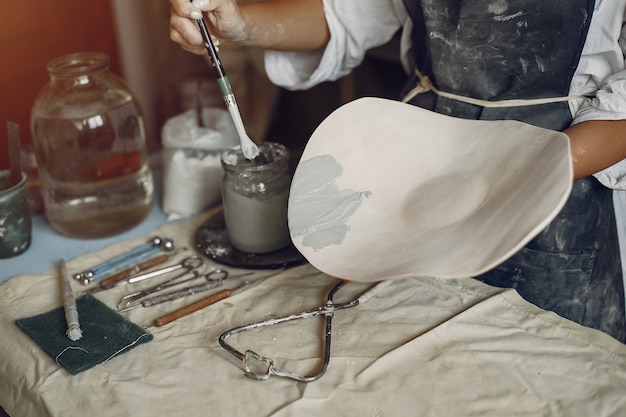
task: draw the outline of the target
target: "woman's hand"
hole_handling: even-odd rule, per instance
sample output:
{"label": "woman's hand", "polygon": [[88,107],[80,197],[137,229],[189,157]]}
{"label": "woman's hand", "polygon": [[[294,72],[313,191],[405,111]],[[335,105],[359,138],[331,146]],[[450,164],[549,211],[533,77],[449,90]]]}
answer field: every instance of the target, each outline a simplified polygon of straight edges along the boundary
{"label": "woman's hand", "polygon": [[218,42],[233,42],[241,45],[266,49],[297,51],[312,50],[324,47],[330,38],[329,30],[327,25],[321,0],[269,0],[248,2],[239,6],[236,0],[170,0],[171,5],[170,26],[170,38],[184,49],[197,54],[205,54],[205,50],[196,20],[202,18],[203,13],[212,38]]}
{"label": "woman's hand", "polygon": [[192,1],[186,0],[170,0],[171,7],[170,22],[170,38],[184,49],[195,54],[202,55],[206,52],[196,21],[203,18],[203,13],[207,13],[205,20],[215,44],[221,41],[227,41],[239,43],[244,43],[246,37],[245,24],[236,0],[196,0]]}

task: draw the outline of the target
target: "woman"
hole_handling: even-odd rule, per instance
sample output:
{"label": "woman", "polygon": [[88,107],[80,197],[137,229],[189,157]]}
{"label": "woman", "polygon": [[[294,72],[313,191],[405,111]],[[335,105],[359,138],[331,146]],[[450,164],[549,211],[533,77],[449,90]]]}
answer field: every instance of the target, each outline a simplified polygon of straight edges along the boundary
{"label": "woman", "polygon": [[[584,325],[602,330],[622,342],[626,341],[626,322],[624,308],[624,290],[611,188],[626,188],[626,78],[622,26],[626,9],[626,1],[560,0],[550,2],[532,0],[271,0],[238,6],[236,0],[171,0],[170,38],[192,53],[203,54],[204,48],[194,21],[204,13],[212,34],[218,40],[266,49],[266,69],[273,83],[292,89],[305,89],[324,81],[339,79],[360,64],[367,50],[385,43],[402,28],[402,59],[409,78],[402,96],[407,102],[441,113],[462,118],[487,120],[512,119],[564,132],[570,137],[575,180],[572,194],[566,206],[549,227],[511,259],[478,279],[493,285],[516,288],[527,300]],[[453,98],[439,96],[439,92],[454,94]]]}

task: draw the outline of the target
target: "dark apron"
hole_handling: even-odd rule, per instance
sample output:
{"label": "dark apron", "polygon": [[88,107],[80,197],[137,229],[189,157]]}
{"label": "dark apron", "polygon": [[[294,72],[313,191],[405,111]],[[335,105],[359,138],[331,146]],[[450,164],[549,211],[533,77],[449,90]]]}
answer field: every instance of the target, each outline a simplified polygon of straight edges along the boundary
{"label": "dark apron", "polygon": [[[438,90],[468,97],[492,101],[560,97],[569,95],[570,83],[579,61],[593,11],[594,1],[582,0],[510,0],[506,2],[494,2],[490,0],[405,0],[406,7],[414,23],[412,35],[414,64],[422,74],[427,75]],[[538,236],[509,260],[477,279],[492,285],[515,289],[528,301],[581,324],[601,330],[625,343],[626,339],[626,325],[623,282],[611,191],[591,177],[574,181],[572,193],[566,205],[555,220]],[[469,119],[493,120],[510,119],[560,131],[568,127],[572,120],[568,104],[563,102],[520,107],[488,108],[441,97],[431,92],[415,96],[410,103],[444,114]],[[415,86],[417,82],[415,75],[407,84],[404,94]]]}

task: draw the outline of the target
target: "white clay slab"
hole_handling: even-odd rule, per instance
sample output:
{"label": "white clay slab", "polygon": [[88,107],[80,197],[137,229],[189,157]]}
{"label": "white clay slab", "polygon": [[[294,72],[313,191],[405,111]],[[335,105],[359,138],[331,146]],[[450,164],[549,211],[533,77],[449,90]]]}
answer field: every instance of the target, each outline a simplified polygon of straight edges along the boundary
{"label": "white clay slab", "polygon": [[514,121],[478,121],[453,118],[399,102],[375,98],[363,98],[344,105],[327,117],[311,136],[294,174],[289,200],[288,218],[292,242],[312,265],[331,276],[357,281],[376,281],[414,274],[447,278],[475,276],[491,269],[509,258],[548,225],[564,205],[571,190],[573,178],[568,138],[565,134]]}

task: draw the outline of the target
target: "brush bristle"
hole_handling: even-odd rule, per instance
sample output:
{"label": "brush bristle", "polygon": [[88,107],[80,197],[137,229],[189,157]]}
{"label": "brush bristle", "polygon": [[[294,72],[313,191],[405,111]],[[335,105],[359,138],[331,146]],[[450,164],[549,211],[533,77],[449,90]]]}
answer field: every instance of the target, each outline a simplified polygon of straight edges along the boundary
{"label": "brush bristle", "polygon": [[77,327],[72,326],[72,327],[68,329],[66,334],[70,340],[75,341],[81,339],[82,335],[82,331],[79,327],[75,326]]}

